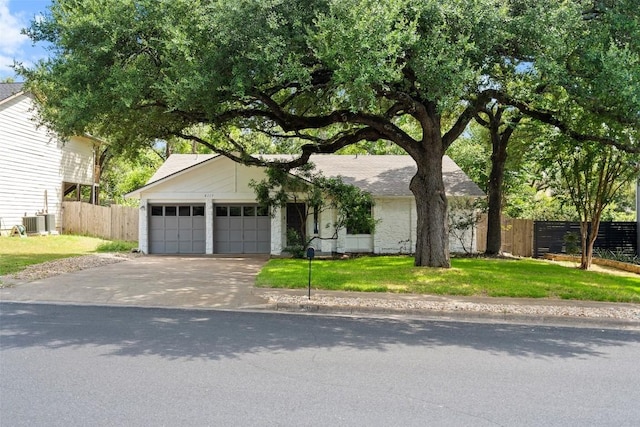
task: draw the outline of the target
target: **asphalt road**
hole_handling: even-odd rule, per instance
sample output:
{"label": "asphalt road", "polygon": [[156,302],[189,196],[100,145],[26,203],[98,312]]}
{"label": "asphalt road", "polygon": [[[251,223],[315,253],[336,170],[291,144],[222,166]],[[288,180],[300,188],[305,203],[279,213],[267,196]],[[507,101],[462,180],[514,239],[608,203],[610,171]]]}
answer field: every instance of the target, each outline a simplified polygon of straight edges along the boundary
{"label": "asphalt road", "polygon": [[206,426],[236,425],[339,426],[345,425],[550,426],[636,426],[640,421],[640,332],[590,329],[426,321],[413,319],[346,318],[308,315],[188,310],[17,304],[0,303],[0,426]]}

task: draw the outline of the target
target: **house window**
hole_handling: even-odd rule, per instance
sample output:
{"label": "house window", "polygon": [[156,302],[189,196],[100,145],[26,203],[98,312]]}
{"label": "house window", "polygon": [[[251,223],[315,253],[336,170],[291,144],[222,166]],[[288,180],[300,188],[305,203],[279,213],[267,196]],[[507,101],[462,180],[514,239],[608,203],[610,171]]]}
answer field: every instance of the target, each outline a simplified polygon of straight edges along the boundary
{"label": "house window", "polygon": [[357,208],[362,210],[365,212],[368,219],[367,221],[358,221],[354,218],[347,218],[346,225],[346,231],[348,235],[367,234],[371,234],[371,228],[372,208],[371,204],[367,204]]}

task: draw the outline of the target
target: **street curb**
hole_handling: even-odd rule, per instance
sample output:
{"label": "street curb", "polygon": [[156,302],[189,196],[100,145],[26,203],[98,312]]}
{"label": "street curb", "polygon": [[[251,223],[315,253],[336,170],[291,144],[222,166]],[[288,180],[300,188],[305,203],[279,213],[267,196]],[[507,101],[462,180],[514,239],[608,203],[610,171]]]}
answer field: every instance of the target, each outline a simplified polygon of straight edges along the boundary
{"label": "street curb", "polygon": [[210,311],[281,313],[360,317],[371,317],[386,318],[401,317],[437,321],[454,321],[474,323],[484,323],[509,324],[531,326],[583,327],[599,329],[611,329],[640,331],[640,321],[603,318],[562,316],[542,316],[507,313],[493,313],[473,311],[452,311],[420,309],[409,309],[387,308],[367,306],[329,305],[306,303],[291,303],[273,302],[269,303],[236,307],[178,306],[172,306],[136,304],[95,303],[60,301],[41,301],[31,300],[27,301],[7,300],[2,299],[0,303],[71,306],[118,308],[164,309]]}
{"label": "street curb", "polygon": [[272,305],[272,310],[299,313],[338,315],[349,315],[406,316],[431,319],[476,322],[514,323],[516,324],[599,328],[610,329],[640,330],[640,321],[603,318],[562,316],[543,316],[507,313],[502,314],[472,311],[440,311],[424,309],[404,309],[338,305],[327,305],[308,303],[283,303],[279,302]]}

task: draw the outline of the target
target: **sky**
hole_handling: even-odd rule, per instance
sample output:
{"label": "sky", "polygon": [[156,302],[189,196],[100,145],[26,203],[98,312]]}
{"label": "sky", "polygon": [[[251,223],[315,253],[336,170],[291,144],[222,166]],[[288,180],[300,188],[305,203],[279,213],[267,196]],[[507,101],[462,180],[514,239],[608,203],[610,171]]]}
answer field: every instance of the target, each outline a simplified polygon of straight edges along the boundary
{"label": "sky", "polygon": [[31,40],[26,36],[21,34],[21,29],[29,26],[30,22],[42,14],[50,4],[52,0],[0,0],[0,81],[9,77],[17,81],[24,80],[15,74],[11,66],[16,61],[21,62],[27,66],[32,65],[40,59],[46,58],[48,54],[47,50],[40,44],[34,46]]}

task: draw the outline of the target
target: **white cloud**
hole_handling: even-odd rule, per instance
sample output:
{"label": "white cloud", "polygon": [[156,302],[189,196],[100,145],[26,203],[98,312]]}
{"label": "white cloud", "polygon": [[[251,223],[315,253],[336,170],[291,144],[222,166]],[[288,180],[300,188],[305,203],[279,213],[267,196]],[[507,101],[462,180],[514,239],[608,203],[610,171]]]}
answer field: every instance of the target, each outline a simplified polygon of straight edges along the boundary
{"label": "white cloud", "polygon": [[12,15],[9,8],[9,0],[0,0],[0,33],[3,37],[0,37],[0,54],[11,56],[20,53],[22,45],[29,42],[29,38],[25,35],[21,34],[21,29],[28,26],[28,21],[24,16],[16,15]]}
{"label": "white cloud", "polygon": [[12,57],[0,54],[0,75],[12,75],[14,70],[10,68],[10,65],[12,65],[14,60],[14,58]]}
{"label": "white cloud", "polygon": [[[17,77],[12,67],[15,61],[26,66],[32,66],[35,61],[44,55],[41,50],[34,49],[29,38],[25,35],[21,34],[22,29],[28,27],[32,18],[27,11],[12,11],[9,6],[10,0],[0,0],[0,80],[9,77],[15,78]],[[19,0],[17,5],[12,3],[12,7],[17,6],[26,6],[18,3],[23,0]]]}

